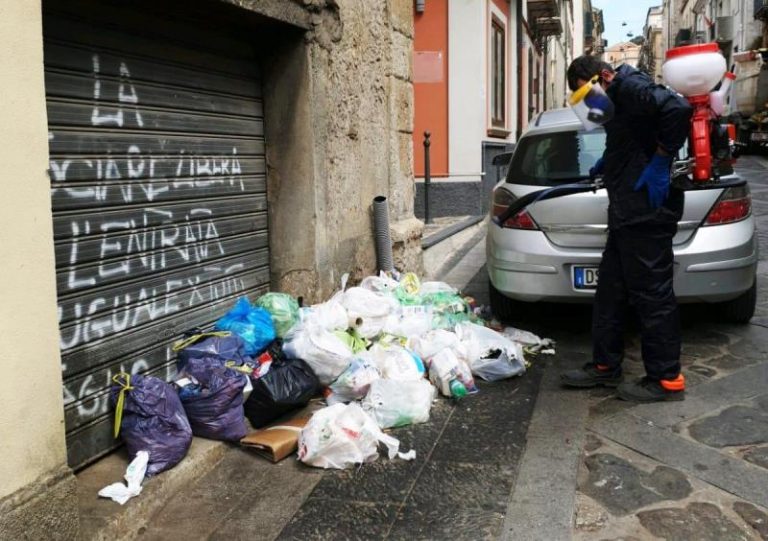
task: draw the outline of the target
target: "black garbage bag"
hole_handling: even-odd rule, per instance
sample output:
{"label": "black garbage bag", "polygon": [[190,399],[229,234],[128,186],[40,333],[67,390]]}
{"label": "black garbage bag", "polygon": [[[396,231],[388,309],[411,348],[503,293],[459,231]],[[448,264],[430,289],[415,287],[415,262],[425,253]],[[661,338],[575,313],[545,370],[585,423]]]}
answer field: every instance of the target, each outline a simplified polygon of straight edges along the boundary
{"label": "black garbage bag", "polygon": [[114,377],[110,395],[112,402],[115,407],[115,437],[120,435],[126,444],[131,460],[142,450],[149,452],[149,462],[146,474],[151,476],[171,468],[183,459],[191,445],[192,431],[181,402],[173,386],[155,377],[120,373]]}
{"label": "black garbage bag", "polygon": [[307,363],[297,359],[286,360],[279,357],[274,359],[268,372],[261,377],[252,379],[253,390],[244,405],[245,414],[253,426],[257,428],[264,426],[281,416],[295,409],[305,406],[320,389],[320,384],[317,377]]}
{"label": "black garbage bag", "polygon": [[239,441],[248,433],[243,410],[243,390],[247,382],[247,376],[225,367],[214,357],[191,357],[180,372],[176,381],[178,385],[185,383],[179,390],[179,395],[194,435],[216,440],[229,441]]}
{"label": "black garbage bag", "polygon": [[228,363],[238,366],[251,363],[251,358],[245,354],[245,343],[238,335],[225,331],[205,332],[196,328],[184,333],[184,337],[173,345],[173,349],[177,354],[177,365],[181,371],[191,358],[209,358],[218,359],[222,365]]}

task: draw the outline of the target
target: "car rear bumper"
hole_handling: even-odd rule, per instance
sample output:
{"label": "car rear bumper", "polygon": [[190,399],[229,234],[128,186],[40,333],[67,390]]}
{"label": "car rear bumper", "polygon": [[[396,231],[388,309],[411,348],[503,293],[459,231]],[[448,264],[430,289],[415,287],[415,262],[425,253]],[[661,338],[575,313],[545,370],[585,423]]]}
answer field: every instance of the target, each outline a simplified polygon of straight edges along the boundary
{"label": "car rear bumper", "polygon": [[[576,289],[573,285],[573,269],[577,266],[598,266],[603,252],[599,249],[569,249],[552,244],[542,232],[504,229],[492,223],[489,227],[487,239],[487,266],[490,280],[496,289],[511,298],[523,301],[590,302],[595,290]],[[734,224],[699,228],[687,242],[675,247],[675,292],[680,302],[719,302],[733,299],[751,287],[755,278],[758,256],[754,217]]]}

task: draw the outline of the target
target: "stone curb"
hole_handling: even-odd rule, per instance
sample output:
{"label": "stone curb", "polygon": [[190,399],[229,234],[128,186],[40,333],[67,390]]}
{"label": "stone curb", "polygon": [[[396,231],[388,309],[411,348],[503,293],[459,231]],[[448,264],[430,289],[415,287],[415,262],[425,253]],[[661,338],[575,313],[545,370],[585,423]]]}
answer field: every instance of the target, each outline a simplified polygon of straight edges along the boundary
{"label": "stone curb", "polygon": [[77,492],[80,515],[81,539],[86,540],[113,541],[117,539],[132,539],[138,536],[148,522],[165,504],[171,497],[181,492],[191,483],[202,477],[216,466],[231,447],[226,443],[198,438],[194,438],[188,454],[177,466],[150,479],[145,481],[142,493],[122,506],[110,500],[98,497],[97,492],[105,486],[123,480],[128,461],[124,451],[115,452],[77,474]]}

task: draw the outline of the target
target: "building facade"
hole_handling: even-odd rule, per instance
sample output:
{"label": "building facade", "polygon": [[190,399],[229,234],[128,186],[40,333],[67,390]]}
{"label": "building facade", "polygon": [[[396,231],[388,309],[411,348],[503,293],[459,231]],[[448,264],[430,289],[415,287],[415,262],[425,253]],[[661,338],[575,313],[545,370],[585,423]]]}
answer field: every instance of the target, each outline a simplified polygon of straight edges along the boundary
{"label": "building facade", "polygon": [[0,479],[0,539],[77,538],[76,482],[72,473],[115,448],[109,390],[112,376],[121,371],[170,377],[175,362],[170,344],[191,326],[207,327],[227,311],[241,294],[253,297],[269,289],[285,291],[314,302],[330,295],[345,271],[359,277],[376,269],[370,209],[374,196],[388,196],[397,267],[420,272],[422,223],[414,217],[412,44],[414,3],[410,0],[210,0],[191,3],[178,0],[31,0],[6,4],[0,23],[3,67],[0,150],[5,166],[0,239],[9,256],[0,261],[1,323],[10,339],[0,354]]}
{"label": "building facade", "polygon": [[638,67],[651,75],[655,81],[660,83],[663,79],[661,69],[664,59],[663,23],[664,19],[664,10],[663,6],[655,6],[650,8],[647,13],[643,36],[644,40],[640,53],[640,57]]}
{"label": "building facade", "polygon": [[415,116],[413,138],[417,184],[416,213],[423,217],[424,187],[424,132],[430,132],[430,217],[469,215],[481,215],[487,211],[490,191],[497,181],[496,169],[492,164],[493,157],[510,149],[535,115],[548,108],[564,106],[566,94],[565,72],[571,59],[582,52],[584,47],[585,17],[581,1],[555,0],[430,0],[421,8],[415,7],[414,30],[414,74]]}
{"label": "building facade", "polygon": [[593,7],[590,0],[584,0],[583,6],[584,28],[584,39],[583,54],[598,55],[602,55],[606,46],[606,41],[602,37],[604,30],[604,23],[602,10],[598,8]]}
{"label": "building facade", "polygon": [[768,92],[762,89],[768,82],[768,78],[764,74],[762,56],[753,52],[767,45],[765,20],[768,9],[765,2],[749,0],[731,0],[719,2],[671,0],[665,0],[663,6],[663,31],[664,49],[687,44],[717,42],[729,68],[734,69],[737,77],[733,84],[728,112],[748,116],[761,108],[763,100],[758,96],[768,96]]}
{"label": "building facade", "polygon": [[623,64],[626,64],[635,67],[639,66],[641,46],[635,43],[629,41],[616,44],[605,48],[603,55],[603,60],[615,68]]}

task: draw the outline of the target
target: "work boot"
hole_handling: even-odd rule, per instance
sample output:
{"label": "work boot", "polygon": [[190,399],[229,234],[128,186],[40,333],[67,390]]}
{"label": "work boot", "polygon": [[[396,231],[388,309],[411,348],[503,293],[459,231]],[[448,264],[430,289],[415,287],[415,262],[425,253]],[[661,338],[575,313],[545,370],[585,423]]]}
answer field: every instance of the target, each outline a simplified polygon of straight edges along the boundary
{"label": "work boot", "polygon": [[609,387],[616,387],[623,381],[623,377],[621,367],[612,368],[591,362],[585,364],[580,368],[561,372],[560,377],[561,382],[564,386],[580,388],[588,388],[600,386]]}
{"label": "work boot", "polygon": [[644,377],[636,381],[622,384],[617,388],[617,396],[622,399],[628,401],[642,403],[665,401],[682,401],[685,397],[685,387],[684,378],[681,373],[677,378],[668,380],[654,380]]}

